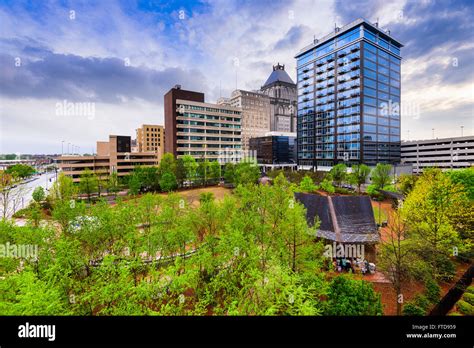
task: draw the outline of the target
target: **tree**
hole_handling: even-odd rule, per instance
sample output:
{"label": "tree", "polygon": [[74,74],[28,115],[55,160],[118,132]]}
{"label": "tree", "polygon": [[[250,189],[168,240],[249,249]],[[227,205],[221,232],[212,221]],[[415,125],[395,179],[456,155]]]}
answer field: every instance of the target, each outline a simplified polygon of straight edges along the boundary
{"label": "tree", "polygon": [[326,178],[320,184],[321,189],[325,191],[330,194],[331,194],[335,193],[335,189],[331,181]]}
{"label": "tree", "polygon": [[[391,165],[387,164],[378,163],[371,173],[371,179],[377,190],[381,190],[390,183],[390,179]],[[381,219],[381,200],[379,200],[379,222]]]}
{"label": "tree", "polygon": [[470,200],[474,200],[474,167],[464,169],[447,171],[446,174],[450,178],[452,182],[463,185],[467,191],[468,196]]}
{"label": "tree", "polygon": [[169,172],[167,172],[163,174],[160,180],[160,187],[161,187],[163,191],[168,192],[173,190],[176,189],[177,185],[176,178],[174,174]]}
{"label": "tree", "polygon": [[225,182],[230,183],[234,183],[235,179],[235,167],[234,163],[230,162],[227,162],[224,167],[224,178]]}
{"label": "tree", "polygon": [[20,184],[21,179],[5,172],[6,171],[0,171],[0,208],[3,220],[9,217],[15,213],[19,207],[26,192],[25,186]]}
{"label": "tree", "polygon": [[329,173],[336,184],[337,186],[341,186],[342,182],[346,179],[346,175],[347,168],[345,164],[341,163],[338,164],[332,167]]}
{"label": "tree", "polygon": [[165,153],[162,158],[160,162],[159,171],[161,176],[165,174],[166,173],[171,173],[175,176],[176,166],[176,162],[173,154],[171,153]]}
{"label": "tree", "polygon": [[28,165],[22,164],[17,164],[10,166],[4,171],[8,174],[10,174],[14,177],[17,177],[23,179],[29,177],[35,173],[35,169],[32,167]]}
{"label": "tree", "polygon": [[377,315],[383,315],[380,295],[374,291],[372,284],[363,280],[357,280],[348,275],[342,275],[333,278],[329,286],[327,297],[325,315],[368,315],[372,316]]}
{"label": "tree", "polygon": [[394,290],[397,295],[396,301],[397,311],[397,315],[402,315],[402,305],[403,301],[402,286],[403,282],[411,278],[410,266],[413,260],[410,257],[410,249],[406,238],[407,226],[405,221],[398,211],[394,211],[389,218],[389,224],[388,222],[389,231],[381,244],[381,256],[379,260],[380,267],[386,272]]}
{"label": "tree", "polygon": [[218,182],[221,176],[221,167],[219,162],[217,161],[211,161],[209,167],[209,177],[213,182],[214,183]]}
{"label": "tree", "polygon": [[141,186],[140,174],[134,171],[130,176],[129,174],[128,180],[129,194],[134,195],[140,194]]}
{"label": "tree", "polygon": [[52,189],[50,190],[50,194],[53,200],[71,200],[77,193],[77,187],[74,183],[71,177],[65,175],[64,173],[60,173],[57,181],[53,185]]}
{"label": "tree", "polygon": [[182,158],[183,164],[185,168],[186,176],[186,180],[189,182],[193,182],[196,178],[198,165],[194,157],[190,155],[184,155]]}
{"label": "tree", "polygon": [[183,187],[183,184],[186,179],[186,170],[183,159],[182,158],[178,158],[176,161],[176,178],[178,186],[179,187]]}
{"label": "tree", "polygon": [[97,178],[90,169],[85,169],[82,173],[80,177],[80,183],[79,185],[81,192],[87,194],[88,201],[91,202],[91,197],[94,192],[97,192],[98,188],[98,182]]}
{"label": "tree", "polygon": [[418,178],[418,177],[412,174],[401,174],[398,178],[397,183],[400,190],[404,195],[408,195],[411,192],[415,185]]}
{"label": "tree", "polygon": [[317,187],[317,185],[315,185],[312,179],[312,178],[307,175],[301,180],[299,187],[299,189],[303,192],[312,192],[316,191]]}
{"label": "tree", "polygon": [[357,185],[359,195],[361,192],[361,185],[366,183],[368,177],[370,173],[370,169],[367,165],[361,164],[359,165],[353,165],[352,167],[352,171],[350,175],[350,178],[351,182]]}
{"label": "tree", "polygon": [[371,179],[373,184],[375,184],[377,189],[381,189],[391,183],[391,172],[392,166],[388,164],[386,164],[378,163],[371,173]]}
{"label": "tree", "polygon": [[39,187],[36,187],[32,194],[32,197],[35,202],[40,203],[45,200],[45,194],[44,190],[42,186],[37,186]]}
{"label": "tree", "polygon": [[201,160],[198,164],[197,172],[200,179],[201,184],[207,185],[207,183],[209,176],[209,171],[210,163],[206,158],[205,160]]}
{"label": "tree", "polygon": [[260,176],[260,169],[256,164],[248,162],[241,162],[236,165],[234,173],[234,182],[236,185],[243,184],[241,185],[251,184],[255,184]]}
{"label": "tree", "polygon": [[107,187],[107,191],[115,195],[116,197],[116,194],[119,190],[119,185],[117,172],[115,171],[114,171],[110,174]]}
{"label": "tree", "polygon": [[409,227],[410,235],[418,245],[419,254],[430,266],[436,279],[448,279],[453,276],[452,271],[452,262],[448,259],[453,253],[454,248],[460,252],[469,249],[471,245],[470,238],[462,239],[458,231],[463,227],[459,221],[459,217],[471,213],[473,208],[463,185],[452,182],[450,178],[438,169],[425,170],[416,183],[414,188],[406,198],[401,209],[402,215],[406,220]]}

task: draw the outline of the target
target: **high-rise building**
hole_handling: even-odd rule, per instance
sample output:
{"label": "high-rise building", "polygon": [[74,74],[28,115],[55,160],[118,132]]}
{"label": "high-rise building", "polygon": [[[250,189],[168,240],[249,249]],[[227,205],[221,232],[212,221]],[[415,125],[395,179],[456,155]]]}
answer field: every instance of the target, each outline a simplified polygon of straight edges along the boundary
{"label": "high-rise building", "polygon": [[358,19],[342,28],[336,28],[333,32],[301,50],[295,57],[297,61],[298,104],[297,121],[298,164],[302,167],[332,166],[339,162],[354,163],[365,163],[371,165],[378,163],[400,163],[400,66],[401,60],[400,49],[403,45],[391,36],[389,31],[385,31],[363,19]]}
{"label": "high-rise building", "polygon": [[241,109],[229,105],[205,103],[203,93],[182,90],[179,86],[170,90],[165,96],[165,152],[169,152],[178,157],[188,154],[199,160],[220,160],[222,156],[236,157],[234,152],[241,152],[242,147],[241,138]]}
{"label": "high-rise building", "polygon": [[138,148],[138,152],[154,152],[158,154],[159,159],[161,159],[164,152],[164,127],[160,125],[156,125],[144,124],[140,128],[136,129],[136,143]]}
{"label": "high-rise building", "polygon": [[273,66],[273,70],[269,77],[259,91],[270,98],[270,131],[287,132],[295,132],[296,128],[296,116],[297,94],[296,85],[285,70],[285,66],[278,63],[277,65]]}
{"label": "high-rise building", "polygon": [[220,104],[226,103],[232,106],[242,108],[242,148],[245,152],[249,150],[249,140],[252,138],[264,136],[270,129],[270,99],[268,96],[261,93],[241,90],[234,90],[232,93],[230,98],[224,101],[220,101]]}

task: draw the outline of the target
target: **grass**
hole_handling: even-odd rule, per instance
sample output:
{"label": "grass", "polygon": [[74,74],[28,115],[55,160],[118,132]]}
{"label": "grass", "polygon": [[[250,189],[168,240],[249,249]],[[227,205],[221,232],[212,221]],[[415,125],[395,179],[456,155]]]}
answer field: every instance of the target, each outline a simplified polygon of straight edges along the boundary
{"label": "grass", "polygon": [[380,216],[380,222],[379,219],[379,207],[376,205],[373,206],[374,217],[377,224],[381,224],[382,222],[387,221],[387,216],[386,211],[382,208],[381,207]]}

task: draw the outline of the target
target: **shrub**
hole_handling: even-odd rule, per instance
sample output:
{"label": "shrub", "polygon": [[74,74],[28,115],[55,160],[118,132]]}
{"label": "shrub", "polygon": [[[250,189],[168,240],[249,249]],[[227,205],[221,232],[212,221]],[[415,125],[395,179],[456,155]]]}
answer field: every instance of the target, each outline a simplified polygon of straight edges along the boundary
{"label": "shrub", "polygon": [[425,314],[425,310],[417,305],[413,302],[412,301],[408,301],[403,307],[403,315],[408,316],[424,316]]}
{"label": "shrub", "polygon": [[468,287],[467,286],[466,293],[469,293],[474,294],[474,286],[472,285]]}
{"label": "shrub", "polygon": [[465,315],[474,315],[474,306],[463,300],[459,300],[456,304],[457,307],[460,312]]}
{"label": "shrub", "polygon": [[163,191],[168,192],[173,190],[177,188],[177,183],[176,178],[174,174],[169,172],[165,172],[162,176],[159,183]]}
{"label": "shrub", "polygon": [[321,182],[320,188],[321,186],[321,189],[328,193],[332,194],[335,193],[335,189],[331,182],[329,180],[325,179]]}
{"label": "shrub", "polygon": [[426,297],[430,302],[434,304],[438,302],[440,297],[440,292],[441,290],[439,286],[435,280],[429,277],[426,283]]}
{"label": "shrub", "polygon": [[470,304],[474,306],[474,294],[467,292],[463,294],[463,300]]}

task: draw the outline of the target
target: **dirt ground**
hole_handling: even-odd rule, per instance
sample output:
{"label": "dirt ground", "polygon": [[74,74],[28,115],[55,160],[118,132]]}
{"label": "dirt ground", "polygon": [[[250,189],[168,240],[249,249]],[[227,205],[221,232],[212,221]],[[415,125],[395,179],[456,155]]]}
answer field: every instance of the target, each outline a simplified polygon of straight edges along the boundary
{"label": "dirt ground", "polygon": [[[205,192],[209,192],[213,193],[214,197],[218,202],[224,199],[224,197],[231,194],[231,189],[226,188],[218,186],[211,186],[209,187],[199,188],[184,190],[176,193],[187,199],[188,203],[195,206],[199,205],[199,200],[200,194]],[[161,194],[166,196],[166,193]]]}

